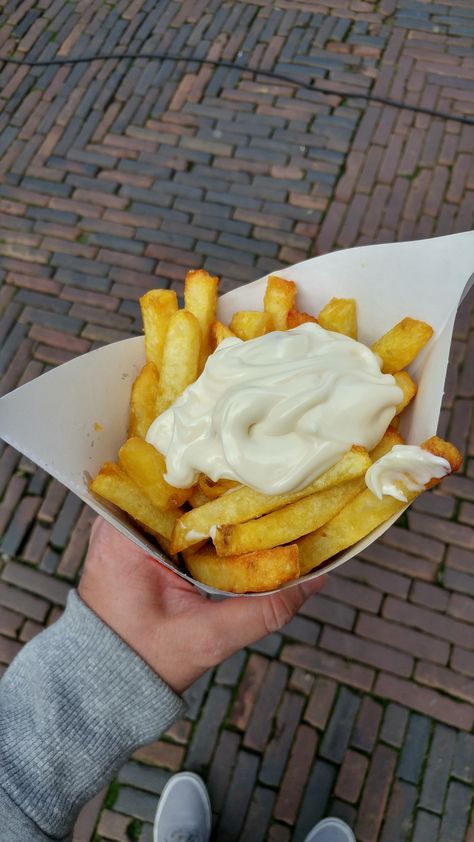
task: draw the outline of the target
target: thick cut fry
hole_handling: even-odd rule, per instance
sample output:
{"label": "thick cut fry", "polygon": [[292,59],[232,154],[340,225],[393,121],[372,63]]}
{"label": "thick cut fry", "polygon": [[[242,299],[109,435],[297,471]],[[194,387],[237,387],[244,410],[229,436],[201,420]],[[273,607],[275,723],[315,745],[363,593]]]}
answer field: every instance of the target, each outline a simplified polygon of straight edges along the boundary
{"label": "thick cut fry", "polygon": [[189,271],[186,276],[185,281],[184,293],[185,309],[196,317],[201,331],[201,346],[200,350],[198,372],[202,371],[211,350],[210,341],[210,328],[216,318],[217,296],[219,281],[218,277],[210,275],[207,271],[201,269]]}
{"label": "thick cut fry", "polygon": [[212,353],[224,339],[228,338],[235,337],[235,335],[229,327],[218,321],[214,321],[211,325],[210,330],[210,349]]}
{"label": "thick cut fry", "polygon": [[403,444],[404,440],[399,431],[390,425],[379,443],[370,452],[370,457],[373,462],[378,461],[383,456],[391,450],[393,446]]}
{"label": "thick cut fry", "polygon": [[245,341],[259,337],[273,330],[273,318],[269,313],[257,311],[238,311],[233,317],[230,324],[230,328],[237,337]]}
{"label": "thick cut fry", "polygon": [[164,476],[166,472],[166,462],[162,454],[150,444],[138,437],[128,438],[119,451],[119,463],[128,475],[145,493],[154,505],[164,509],[169,507],[182,505],[187,499],[192,490],[186,489],[174,488],[165,481]]}
{"label": "thick cut fry", "polygon": [[105,463],[97,475],[92,481],[90,487],[91,491],[111,502],[127,513],[153,534],[157,533],[167,539],[171,537],[176,520],[180,513],[179,509],[163,511],[154,506],[146,495],[123,470],[120,466],[113,463]]}
{"label": "thick cut fry", "polygon": [[315,317],[307,313],[292,309],[289,312],[287,318],[287,329],[291,329],[299,326],[305,323],[318,323],[318,319]]}
{"label": "thick cut fry", "polygon": [[298,550],[295,544],[270,550],[223,558],[217,557],[213,548],[206,546],[195,553],[185,551],[184,556],[186,567],[193,577],[204,584],[232,593],[240,593],[270,591],[299,576]]}
{"label": "thick cut fry", "polygon": [[208,536],[211,528],[216,525],[242,523],[269,512],[316,492],[359,476],[369,468],[372,460],[363,448],[354,447],[331,468],[302,490],[279,495],[267,495],[244,486],[228,493],[182,516],[177,523],[173,538],[173,552],[179,552],[203,537]]}
{"label": "thick cut fry", "polygon": [[132,386],[130,402],[130,409],[128,429],[128,437],[139,436],[144,438],[151,424],[157,416],[156,406],[159,384],[159,376],[158,371],[154,363],[150,362],[144,366],[135,380]]}
{"label": "thick cut fry", "polygon": [[364,488],[364,476],[306,497],[257,519],[245,523],[218,527],[214,540],[216,551],[219,556],[225,556],[270,548],[293,541],[320,527],[332,518]]}
{"label": "thick cut fry", "polygon": [[160,369],[164,344],[171,316],[177,311],[178,305],[176,292],[169,290],[153,289],[140,298],[140,304],[145,334],[145,350],[147,362],[152,362]]}
{"label": "thick cut fry", "polygon": [[296,286],[294,282],[282,279],[271,274],[268,278],[266,290],[264,298],[264,310],[272,316],[275,330],[282,331],[287,329],[287,321],[289,312],[294,308],[296,293]]}
{"label": "thick cut fry", "polygon": [[195,381],[198,374],[198,365],[201,341],[201,330],[198,322],[193,314],[185,310],[180,310],[171,318],[164,347],[156,409],[156,415],[161,414],[180,396],[186,387]]}
{"label": "thick cut fry", "polygon": [[424,322],[407,317],[402,320],[372,345],[371,350],[382,359],[381,372],[395,374],[408,366],[430,339],[433,334],[433,330],[431,326]]}
{"label": "thick cut fry", "polygon": [[394,374],[393,376],[396,381],[397,385],[403,392],[403,398],[396,408],[396,414],[398,415],[402,412],[415,396],[417,391],[417,386],[410,376],[406,371],[401,371]]}
{"label": "thick cut fry", "polygon": [[206,497],[211,500],[217,498],[240,485],[238,482],[228,479],[221,479],[214,482],[208,477],[204,475],[201,475],[198,480],[199,487]]}
{"label": "thick cut fry", "polygon": [[192,508],[196,508],[204,505],[208,503],[209,499],[204,493],[198,485],[194,486],[192,492],[187,500]]}
{"label": "thick cut fry", "polygon": [[[380,501],[367,487],[346,506],[330,521],[323,527],[299,540],[301,574],[303,575],[338,553],[362,539],[393,515],[403,510],[408,504],[385,495]],[[435,436],[420,445],[425,449],[448,460],[453,471],[458,470],[463,461],[455,446]],[[421,492],[411,492],[403,488],[408,503],[415,499]],[[432,480],[426,487],[437,484],[440,480]]]}
{"label": "thick cut fry", "polygon": [[332,298],[324,308],[318,313],[318,321],[321,326],[327,330],[340,333],[357,340],[357,322],[356,303],[354,299]]}

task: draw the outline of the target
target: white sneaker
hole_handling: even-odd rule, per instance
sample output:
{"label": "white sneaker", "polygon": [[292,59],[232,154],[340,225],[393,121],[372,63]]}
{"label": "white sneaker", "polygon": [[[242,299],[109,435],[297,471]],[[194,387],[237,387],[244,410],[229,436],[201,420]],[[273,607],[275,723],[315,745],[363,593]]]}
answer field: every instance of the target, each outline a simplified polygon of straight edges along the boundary
{"label": "white sneaker", "polygon": [[356,839],[350,827],[344,822],[337,818],[326,818],[315,825],[306,837],[304,842],[356,842]]}
{"label": "white sneaker", "polygon": [[153,842],[208,842],[211,833],[212,815],[210,800],[207,790],[201,778],[196,774],[189,772],[182,772],[172,776],[166,784],[160,797],[154,823]]}

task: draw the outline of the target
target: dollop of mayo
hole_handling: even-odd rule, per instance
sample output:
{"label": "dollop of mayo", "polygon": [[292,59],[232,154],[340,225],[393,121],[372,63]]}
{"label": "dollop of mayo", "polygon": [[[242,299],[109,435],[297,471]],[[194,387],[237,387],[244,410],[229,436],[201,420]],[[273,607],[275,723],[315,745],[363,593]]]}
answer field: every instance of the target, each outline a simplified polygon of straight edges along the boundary
{"label": "dollop of mayo", "polygon": [[389,495],[402,502],[408,502],[406,496],[396,483],[400,481],[408,491],[421,491],[432,478],[440,479],[451,471],[450,463],[446,459],[437,456],[418,446],[406,445],[395,445],[389,453],[382,457],[369,468],[365,475],[366,484],[370,491],[381,500],[384,495]]}
{"label": "dollop of mayo", "polygon": [[221,478],[233,479],[265,494],[279,494],[303,488],[328,469],[355,443],[371,450],[381,438],[403,396],[393,377],[381,373],[378,358],[365,345],[338,333],[330,332],[313,323],[307,323],[286,332],[273,332],[246,342],[234,337],[224,340],[209,358],[201,375],[150,427],[146,439],[166,457],[166,481],[176,487],[190,487],[201,471],[215,481]]}

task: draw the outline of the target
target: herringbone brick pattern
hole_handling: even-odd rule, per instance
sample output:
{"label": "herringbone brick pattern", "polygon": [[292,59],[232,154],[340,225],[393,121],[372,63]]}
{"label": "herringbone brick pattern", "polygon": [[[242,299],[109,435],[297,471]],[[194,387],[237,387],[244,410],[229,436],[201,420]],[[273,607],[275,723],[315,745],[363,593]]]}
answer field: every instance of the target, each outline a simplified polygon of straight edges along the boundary
{"label": "herringbone brick pattern", "polygon": [[[140,331],[136,298],[154,285],[181,288],[186,269],[202,265],[221,276],[224,291],[318,253],[358,244],[424,237],[471,229],[474,215],[474,127],[363,102],[350,94],[369,92],[457,114],[474,115],[474,13],[470,0],[431,3],[412,0],[281,0],[278,5],[263,2],[136,0],[103,3],[98,0],[10,0],[0,8],[0,54],[40,58],[141,50],[180,53],[180,63],[122,59],[32,70],[0,64],[0,227],[1,387],[3,392],[80,353]],[[201,771],[212,793],[218,840],[301,840],[314,821],[330,812],[352,823],[359,842],[474,842],[474,821],[470,814],[474,764],[474,584],[473,563],[474,437],[472,432],[474,335],[472,298],[463,305],[457,322],[440,429],[466,453],[463,471],[439,492],[426,494],[383,539],[341,569],[283,632],[234,657],[190,690],[188,715],[160,741],[139,751],[109,790],[85,809],[77,826],[75,841],[149,839],[157,795],[172,772],[184,768]],[[75,497],[10,448],[2,447],[0,461],[2,552],[0,583],[0,662],[6,665],[26,641],[57,617],[80,570],[92,516]],[[348,96],[324,95],[230,69],[197,66],[192,56],[235,61],[320,82]]]}

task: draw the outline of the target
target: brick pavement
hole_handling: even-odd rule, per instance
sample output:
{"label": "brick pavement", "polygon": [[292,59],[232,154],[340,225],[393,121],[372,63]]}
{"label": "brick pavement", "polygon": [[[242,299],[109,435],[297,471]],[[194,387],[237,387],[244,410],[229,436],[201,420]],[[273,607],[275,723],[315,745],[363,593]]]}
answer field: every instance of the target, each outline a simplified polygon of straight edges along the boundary
{"label": "brick pavement", "polygon": [[[355,93],[368,91],[459,114],[474,115],[474,14],[470,0],[429,3],[412,0],[280,0],[278,7],[265,2],[78,1],[73,7],[63,0],[8,0],[0,10],[0,53],[35,58],[116,50],[168,50],[182,54],[181,63],[116,60],[70,67],[29,70],[0,65],[0,229],[1,387],[3,392],[78,354],[139,331],[137,296],[153,285],[181,289],[186,268],[202,265],[221,275],[224,291],[312,255],[354,245],[430,236],[471,229],[474,215],[474,128],[337,96],[325,96],[235,71],[196,66],[191,55],[235,60],[308,78]],[[472,842],[474,834],[471,797],[474,778],[474,584],[473,565],[474,436],[472,432],[474,327],[471,299],[462,306],[456,326],[440,429],[467,454],[461,474],[443,484],[443,492],[428,493],[376,544],[332,576],[324,594],[313,599],[284,631],[235,656],[191,689],[188,716],[156,743],[141,750],[122,769],[115,783],[82,812],[74,840],[149,840],[156,798],[170,774],[181,768],[200,770],[208,782],[216,814],[216,839],[301,840],[314,821],[330,812],[352,823],[359,842]],[[92,516],[74,497],[18,453],[1,445],[0,661],[4,668],[24,643],[57,617],[80,569]]]}

